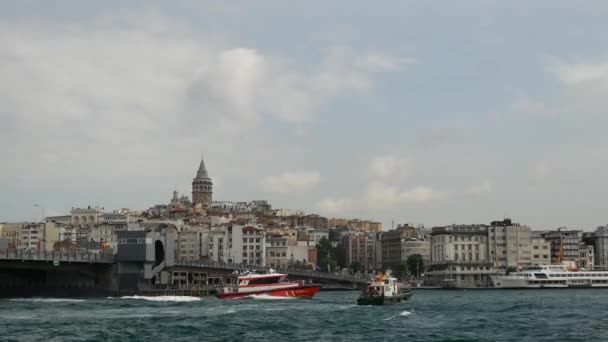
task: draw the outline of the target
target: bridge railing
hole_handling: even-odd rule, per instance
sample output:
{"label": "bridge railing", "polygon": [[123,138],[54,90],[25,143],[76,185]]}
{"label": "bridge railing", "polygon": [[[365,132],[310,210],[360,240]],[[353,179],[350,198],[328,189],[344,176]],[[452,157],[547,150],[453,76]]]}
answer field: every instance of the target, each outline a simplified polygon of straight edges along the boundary
{"label": "bridge railing", "polygon": [[359,275],[348,275],[302,269],[278,267],[272,267],[259,265],[235,263],[231,263],[215,261],[193,260],[178,260],[176,263],[180,266],[205,267],[210,268],[227,269],[240,270],[263,271],[267,272],[272,269],[276,272],[292,275],[322,279],[337,280],[351,282],[358,282],[362,283],[367,282],[367,277]]}
{"label": "bridge railing", "polygon": [[115,257],[113,254],[101,253],[74,252],[60,251],[43,251],[23,250],[11,251],[7,250],[6,252],[0,252],[0,260],[11,260],[34,261],[50,261],[73,262],[96,263],[111,263],[115,262]]}

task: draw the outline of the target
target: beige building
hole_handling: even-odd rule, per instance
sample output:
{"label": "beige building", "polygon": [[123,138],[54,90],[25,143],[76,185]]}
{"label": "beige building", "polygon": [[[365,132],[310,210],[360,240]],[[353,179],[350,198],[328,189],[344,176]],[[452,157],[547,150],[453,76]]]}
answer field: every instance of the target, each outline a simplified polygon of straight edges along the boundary
{"label": "beige building", "polygon": [[430,241],[421,240],[417,238],[411,238],[401,242],[401,246],[402,250],[401,255],[402,261],[405,262],[409,256],[417,254],[421,255],[426,268],[430,264],[431,260],[431,246]]}
{"label": "beige building", "polygon": [[532,263],[531,252],[531,228],[513,222],[509,218],[502,221],[493,221],[488,229],[488,250],[490,260],[494,261],[496,269],[505,269],[509,267],[517,267],[521,265],[528,265]]}
{"label": "beige building", "polygon": [[372,236],[361,233],[345,235],[342,240],[342,243],[345,249],[346,263],[346,267],[350,267],[353,263],[358,262],[367,270],[371,270],[376,269],[376,239]]}
{"label": "beige building", "polygon": [[351,219],[333,218],[329,220],[329,227],[345,227],[355,231],[374,233],[381,232],[382,230],[382,223],[368,220]]}
{"label": "beige building", "polygon": [[395,269],[403,262],[402,253],[402,242],[415,237],[416,235],[416,228],[409,225],[402,225],[395,229],[381,233],[381,239],[382,267],[385,269]]}
{"label": "beige building", "polygon": [[494,260],[488,253],[488,225],[453,225],[451,226],[433,228],[431,234],[431,264],[425,273],[429,285],[452,287],[488,287],[491,281],[490,275],[494,273]]}
{"label": "beige building", "polygon": [[0,238],[7,239],[8,241],[8,246],[9,250],[13,250],[17,248],[17,247],[21,245],[21,234],[22,230],[25,225],[24,223],[0,223]]}
{"label": "beige building", "polygon": [[531,265],[547,265],[551,264],[550,242],[549,242],[542,238],[532,238],[530,246],[531,246],[531,254],[530,252],[531,260]]}
{"label": "beige building", "polygon": [[289,257],[288,252],[289,242],[287,237],[283,236],[266,236],[266,265],[272,267],[287,267],[289,262]]}

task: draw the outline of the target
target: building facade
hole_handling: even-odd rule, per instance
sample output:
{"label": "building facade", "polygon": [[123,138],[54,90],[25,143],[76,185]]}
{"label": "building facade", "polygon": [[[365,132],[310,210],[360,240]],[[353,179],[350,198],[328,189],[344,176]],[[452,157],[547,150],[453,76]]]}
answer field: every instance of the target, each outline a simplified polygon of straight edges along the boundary
{"label": "building facade", "polygon": [[403,262],[402,253],[402,242],[415,237],[416,235],[416,228],[408,225],[403,225],[393,230],[384,232],[381,235],[381,242],[382,264],[383,269],[396,269]]}
{"label": "building facade", "polygon": [[488,230],[488,246],[490,259],[494,261],[496,269],[506,269],[509,267],[517,267],[523,265],[528,265],[532,263],[531,252],[531,228],[513,222],[509,219],[503,219],[505,220],[492,222]]}
{"label": "building facade", "polygon": [[432,229],[431,238],[431,264],[425,273],[427,281],[430,285],[449,287],[485,287],[490,286],[491,282],[490,276],[495,272],[493,260],[488,253],[488,225],[453,225],[444,227],[436,227]]}
{"label": "building facade", "polygon": [[193,205],[199,205],[203,208],[208,208],[211,206],[212,202],[213,184],[211,179],[208,174],[203,158],[201,157],[199,168],[195,177],[192,182],[192,199]]}
{"label": "building facade", "polygon": [[532,260],[530,260],[532,265],[547,265],[551,264],[550,242],[549,242],[542,238],[532,238],[530,246],[531,246],[531,251],[530,255]]}
{"label": "building facade", "polygon": [[426,268],[430,264],[431,260],[431,245],[430,241],[427,241],[416,238],[411,238],[401,242],[401,249],[402,247],[401,257],[403,262],[406,262],[408,257],[416,254],[421,255]]}
{"label": "building facade", "polygon": [[565,228],[560,228],[555,231],[544,232],[541,236],[551,244],[551,264],[558,264],[564,261],[569,261],[578,262],[580,257],[579,249],[581,245],[583,232],[579,230],[569,230]]}

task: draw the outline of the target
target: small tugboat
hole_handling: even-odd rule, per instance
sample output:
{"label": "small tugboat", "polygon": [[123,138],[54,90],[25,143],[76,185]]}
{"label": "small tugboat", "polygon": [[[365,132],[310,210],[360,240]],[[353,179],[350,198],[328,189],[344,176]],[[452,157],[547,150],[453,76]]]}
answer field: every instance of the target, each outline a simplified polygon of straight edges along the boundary
{"label": "small tugboat", "polygon": [[398,283],[396,278],[390,276],[390,274],[382,274],[377,276],[375,280],[368,283],[366,288],[362,290],[361,295],[357,301],[357,305],[382,305],[400,303],[408,300],[413,294],[411,290],[406,288],[401,288]]}
{"label": "small tugboat", "polygon": [[260,274],[248,272],[243,274],[238,277],[238,285],[231,287],[226,287],[218,289],[217,296],[220,299],[266,298],[280,299],[281,298],[311,298],[321,289],[321,285],[317,284],[311,284],[304,281],[289,281],[286,274],[276,273],[271,269],[268,274]]}

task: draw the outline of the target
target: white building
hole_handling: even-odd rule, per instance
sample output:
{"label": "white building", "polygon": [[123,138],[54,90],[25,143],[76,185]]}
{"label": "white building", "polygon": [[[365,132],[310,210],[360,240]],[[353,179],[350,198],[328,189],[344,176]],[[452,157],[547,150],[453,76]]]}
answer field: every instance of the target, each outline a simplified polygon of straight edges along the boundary
{"label": "white building", "polygon": [[450,287],[484,287],[489,286],[491,282],[490,275],[494,273],[494,262],[488,253],[488,225],[453,225],[444,227],[436,227],[432,229],[431,248],[431,264],[425,273],[429,284]]}
{"label": "white building", "polygon": [[509,218],[502,221],[494,221],[488,229],[488,241],[489,259],[495,261],[496,269],[505,269],[509,267],[517,267],[521,265],[527,265],[531,264],[531,228],[514,223]]}
{"label": "white building", "polygon": [[542,238],[531,238],[531,265],[550,265],[551,263],[550,244],[551,243]]}
{"label": "white building", "polygon": [[213,228],[209,233],[209,259],[216,261],[248,264],[265,265],[266,245],[264,229],[260,226],[231,224],[227,226]]}

